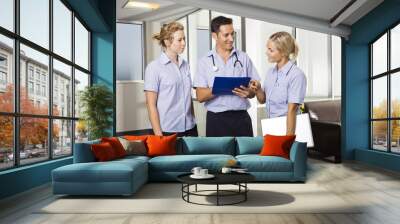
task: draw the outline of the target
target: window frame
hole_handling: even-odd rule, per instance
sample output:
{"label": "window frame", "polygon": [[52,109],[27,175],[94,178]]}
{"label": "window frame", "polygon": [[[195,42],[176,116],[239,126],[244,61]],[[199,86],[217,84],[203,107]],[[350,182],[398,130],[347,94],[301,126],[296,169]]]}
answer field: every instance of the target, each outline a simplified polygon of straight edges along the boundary
{"label": "window frame", "polygon": [[[369,69],[368,67],[369,81],[369,150],[389,153],[398,155],[400,152],[392,152],[392,121],[400,121],[400,117],[392,117],[391,104],[392,104],[391,93],[391,82],[392,76],[399,72],[400,72],[400,67],[391,69],[391,30],[397,26],[400,25],[400,21],[397,21],[380,34],[374,39],[368,43],[369,53]],[[373,118],[373,81],[382,77],[386,77],[387,93],[387,102],[386,109],[387,111],[386,118]],[[386,71],[375,75],[373,73],[373,44],[377,42],[383,35],[387,35],[387,58]],[[386,131],[387,138],[386,139],[386,151],[381,150],[374,148],[373,123],[377,121],[386,121],[387,130]]]}
{"label": "window frame", "polygon": [[[3,84],[7,84],[7,80],[8,76],[7,71],[7,67],[8,59],[7,55],[2,55],[4,54],[0,53],[0,58],[3,58],[2,62],[3,60],[5,63],[5,65],[0,64],[0,74],[4,74],[2,75],[0,77],[0,85],[3,85],[2,81],[6,82]],[[4,80],[2,77],[4,75]]]}
{"label": "window frame", "polygon": [[[75,109],[73,106],[70,116],[59,116],[53,115],[53,59],[57,60],[71,67],[71,84],[75,83],[75,69],[87,74],[89,78],[88,86],[92,86],[92,68],[91,53],[92,45],[91,41],[92,35],[92,31],[79,15],[72,8],[66,0],[59,0],[71,13],[70,21],[72,29],[70,34],[71,36],[71,59],[67,59],[53,51],[53,35],[54,30],[53,25],[54,18],[53,15],[53,0],[48,0],[49,4],[49,45],[48,49],[20,35],[20,0],[13,0],[13,6],[14,14],[13,16],[14,30],[12,31],[0,26],[0,35],[11,39],[13,42],[12,62],[10,72],[14,79],[13,105],[14,109],[13,112],[4,112],[0,111],[0,116],[5,117],[11,116],[13,120],[13,166],[0,168],[0,172],[17,168],[45,162],[55,159],[60,159],[73,156],[75,137],[75,125],[79,118],[75,116]],[[21,65],[20,47],[22,44],[47,56],[49,60],[48,66],[47,77],[45,88],[45,94],[48,98],[47,102],[49,110],[46,115],[32,114],[21,113],[20,108],[20,63]],[[48,127],[47,146],[48,156],[37,162],[26,163],[22,164],[20,156],[20,118],[42,118],[47,119]],[[70,143],[71,153],[67,155],[57,156],[53,156],[54,150],[53,143],[53,122],[57,120],[62,120],[71,121],[71,139]],[[79,21],[88,32],[88,70],[75,63],[75,18]],[[32,80],[30,76],[30,67],[28,62],[27,65],[26,82],[32,81],[34,85],[39,82],[42,89],[42,81],[41,77],[43,70],[39,75],[39,80],[36,81],[36,74],[37,70],[34,67]],[[75,89],[73,84],[70,91],[72,92],[72,106],[75,102]],[[41,89],[38,97],[43,97]],[[30,90],[27,83],[27,91]],[[36,91],[34,86],[34,92]]]}

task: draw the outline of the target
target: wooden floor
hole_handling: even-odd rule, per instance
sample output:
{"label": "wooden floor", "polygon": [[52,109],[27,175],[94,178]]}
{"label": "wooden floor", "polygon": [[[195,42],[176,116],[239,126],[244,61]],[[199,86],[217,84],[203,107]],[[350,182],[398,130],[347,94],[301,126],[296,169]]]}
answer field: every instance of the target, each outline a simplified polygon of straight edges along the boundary
{"label": "wooden floor", "polygon": [[25,223],[29,224],[72,223],[81,223],[127,224],[131,223],[144,224],[168,223],[173,224],[196,224],[216,224],[225,223],[234,224],[243,223],[247,224],[264,223],[302,223],[306,224],[321,223],[359,223],[400,224],[400,174],[391,172],[357,163],[347,162],[340,164],[329,163],[311,158],[309,162],[308,183],[317,183],[349,202],[362,202],[366,204],[361,213],[353,214],[234,214],[121,214],[36,214],[32,212],[53,200],[49,184],[0,202],[0,223]]}

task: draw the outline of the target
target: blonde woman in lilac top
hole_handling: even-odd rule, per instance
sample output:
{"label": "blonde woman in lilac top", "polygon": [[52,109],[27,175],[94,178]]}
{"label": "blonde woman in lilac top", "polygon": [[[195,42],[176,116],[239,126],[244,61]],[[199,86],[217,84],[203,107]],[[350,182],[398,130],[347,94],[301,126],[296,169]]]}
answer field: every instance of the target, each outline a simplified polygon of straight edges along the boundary
{"label": "blonde woman in lilac top", "polygon": [[176,133],[180,136],[197,136],[198,134],[194,116],[191,91],[192,85],[190,70],[188,63],[178,55],[182,54],[185,48],[185,39],[184,28],[179,22],[173,22],[162,26],[160,33],[156,34],[153,38],[157,40],[163,49],[161,56],[147,65],[145,73],[144,88],[146,96],[146,100],[149,117],[154,134],[161,136]]}
{"label": "blonde woman in lilac top", "polygon": [[287,116],[287,131],[286,135],[294,135],[296,127],[296,116],[299,112],[299,105],[303,103],[305,97],[307,81],[304,73],[294,62],[298,54],[299,49],[294,38],[288,32],[278,32],[272,35],[271,35],[267,42],[267,50],[266,52],[269,62],[276,63],[274,67],[268,70],[262,89],[260,81],[251,81],[251,87],[256,93],[257,100],[262,104],[266,103],[266,112],[268,118]]}

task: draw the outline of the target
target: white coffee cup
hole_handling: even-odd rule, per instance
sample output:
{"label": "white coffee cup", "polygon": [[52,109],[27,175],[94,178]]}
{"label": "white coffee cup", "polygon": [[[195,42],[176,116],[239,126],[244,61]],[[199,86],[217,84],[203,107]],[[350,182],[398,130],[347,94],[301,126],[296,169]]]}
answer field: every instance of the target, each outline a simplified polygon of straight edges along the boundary
{"label": "white coffee cup", "polygon": [[200,176],[207,176],[208,174],[208,169],[201,169],[200,172]]}
{"label": "white coffee cup", "polygon": [[227,167],[222,167],[222,168],[221,172],[224,173],[229,173],[233,170],[231,168]]}
{"label": "white coffee cup", "polygon": [[200,171],[202,170],[202,167],[196,167],[192,168],[191,172],[195,175],[199,176],[200,175],[201,175]]}

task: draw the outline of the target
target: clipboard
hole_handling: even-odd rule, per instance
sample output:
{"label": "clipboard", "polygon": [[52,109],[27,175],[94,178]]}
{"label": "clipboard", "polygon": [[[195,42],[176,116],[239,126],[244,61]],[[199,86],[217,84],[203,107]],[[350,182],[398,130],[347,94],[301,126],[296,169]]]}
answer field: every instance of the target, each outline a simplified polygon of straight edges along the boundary
{"label": "clipboard", "polygon": [[212,94],[217,95],[235,95],[231,92],[234,88],[238,88],[242,85],[247,87],[248,86],[251,79],[250,77],[216,77],[215,76],[212,90]]}

